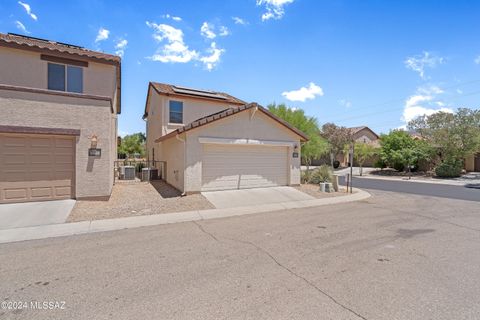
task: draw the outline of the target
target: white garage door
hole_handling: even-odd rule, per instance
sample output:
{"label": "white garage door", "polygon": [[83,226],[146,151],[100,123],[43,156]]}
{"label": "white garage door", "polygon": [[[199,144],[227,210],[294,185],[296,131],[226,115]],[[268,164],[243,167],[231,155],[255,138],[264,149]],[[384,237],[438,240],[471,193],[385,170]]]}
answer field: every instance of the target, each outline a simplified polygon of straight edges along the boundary
{"label": "white garage door", "polygon": [[202,191],[225,190],[277,186],[288,185],[288,172],[287,147],[261,146],[252,146],[242,145],[238,146],[215,144],[205,144],[203,148],[202,181]]}
{"label": "white garage door", "polygon": [[65,136],[41,135],[13,134],[0,134],[0,203],[5,203],[48,200],[67,199],[73,196],[75,152],[75,142],[73,137]]}

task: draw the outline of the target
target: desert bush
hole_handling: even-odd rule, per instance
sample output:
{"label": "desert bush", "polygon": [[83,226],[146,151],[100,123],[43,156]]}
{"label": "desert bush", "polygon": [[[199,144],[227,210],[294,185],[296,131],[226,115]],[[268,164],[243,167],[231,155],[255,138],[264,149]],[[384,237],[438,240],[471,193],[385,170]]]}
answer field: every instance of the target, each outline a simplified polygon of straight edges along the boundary
{"label": "desert bush", "polygon": [[440,163],[435,169],[435,173],[437,177],[447,178],[458,177],[460,176],[463,168],[463,162],[459,160],[455,160],[453,159],[451,160],[446,160]]}
{"label": "desert bush", "polygon": [[309,180],[310,183],[314,184],[318,184],[324,182],[332,182],[333,178],[333,172],[330,166],[328,165],[323,165],[313,171]]}

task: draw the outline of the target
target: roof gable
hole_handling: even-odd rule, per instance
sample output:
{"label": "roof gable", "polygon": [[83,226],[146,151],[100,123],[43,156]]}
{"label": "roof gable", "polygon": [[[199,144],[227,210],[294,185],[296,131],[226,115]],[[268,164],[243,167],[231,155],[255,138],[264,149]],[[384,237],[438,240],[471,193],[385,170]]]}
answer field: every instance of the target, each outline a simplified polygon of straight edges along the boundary
{"label": "roof gable", "polygon": [[250,104],[243,105],[239,107],[229,108],[219,112],[200,118],[194,121],[159,138],[154,141],[159,142],[170,138],[182,133],[204,126],[217,121],[218,120],[226,118],[244,111],[254,108],[263,113],[286,128],[290,130],[300,137],[302,141],[307,141],[309,140],[305,133],[294,127],[287,122],[280,118],[276,116],[272,113],[266,109],[256,103],[248,103]]}

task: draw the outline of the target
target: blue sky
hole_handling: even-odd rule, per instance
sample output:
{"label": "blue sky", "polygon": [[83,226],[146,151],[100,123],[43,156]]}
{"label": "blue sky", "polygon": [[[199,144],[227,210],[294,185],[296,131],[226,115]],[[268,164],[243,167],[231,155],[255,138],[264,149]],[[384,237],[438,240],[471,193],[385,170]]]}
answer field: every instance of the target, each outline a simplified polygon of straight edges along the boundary
{"label": "blue sky", "polygon": [[411,1],[407,0],[387,1],[241,0],[207,1],[75,1],[31,0],[19,1],[1,0],[0,32],[15,32],[70,43],[105,52],[122,54],[123,95],[120,128],[122,134],[144,131],[143,112],[148,81],[156,81],[227,92],[246,101],[255,101],[263,105],[274,102],[304,109],[308,115],[315,116],[320,123],[331,122],[347,126],[367,125],[378,132],[400,127],[417,115],[441,110],[451,111],[459,107],[479,108],[480,91],[480,1]]}

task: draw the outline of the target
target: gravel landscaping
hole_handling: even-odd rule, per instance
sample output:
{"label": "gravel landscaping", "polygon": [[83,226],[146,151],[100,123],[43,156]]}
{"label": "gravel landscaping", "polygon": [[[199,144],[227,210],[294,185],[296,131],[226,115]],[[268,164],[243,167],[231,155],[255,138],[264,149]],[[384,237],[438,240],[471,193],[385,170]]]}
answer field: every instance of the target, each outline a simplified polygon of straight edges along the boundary
{"label": "gravel landscaping", "polygon": [[66,222],[72,222],[135,216],[178,212],[195,210],[211,209],[215,207],[204,197],[200,194],[196,194],[182,197],[179,191],[162,181],[142,182],[118,182],[113,186],[112,195],[108,201],[90,201],[78,200]]}
{"label": "gravel landscaping", "polygon": [[295,188],[300,191],[305,193],[316,198],[325,198],[341,196],[347,195],[345,187],[339,187],[339,192],[335,192],[329,193],[321,192],[320,189],[319,185],[311,184],[301,184],[300,186],[296,186]]}

